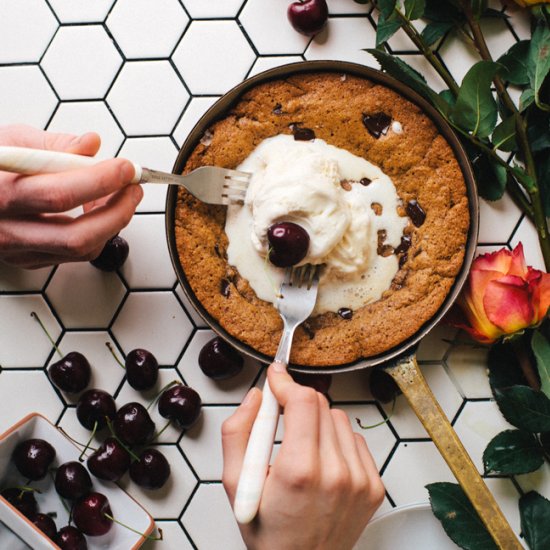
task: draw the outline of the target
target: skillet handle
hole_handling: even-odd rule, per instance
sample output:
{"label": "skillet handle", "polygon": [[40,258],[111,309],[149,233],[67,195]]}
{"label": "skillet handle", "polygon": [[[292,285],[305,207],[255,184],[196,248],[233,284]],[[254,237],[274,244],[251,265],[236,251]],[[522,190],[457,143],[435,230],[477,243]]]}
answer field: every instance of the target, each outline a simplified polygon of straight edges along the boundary
{"label": "skillet handle", "polygon": [[385,369],[387,373],[391,375],[407,399],[410,405],[437,447],[483,522],[497,545],[502,550],[519,550],[523,548],[515,535],[458,437],[431,391],[418,366],[416,356],[413,355],[402,359],[392,366]]}

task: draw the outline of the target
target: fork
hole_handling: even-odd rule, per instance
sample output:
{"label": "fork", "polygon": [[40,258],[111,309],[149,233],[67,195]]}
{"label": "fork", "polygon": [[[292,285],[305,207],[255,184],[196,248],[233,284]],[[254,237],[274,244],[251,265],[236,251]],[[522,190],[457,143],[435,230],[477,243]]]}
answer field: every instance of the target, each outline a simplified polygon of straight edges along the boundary
{"label": "fork", "polygon": [[[198,199],[205,203],[227,205],[244,201],[251,174],[246,172],[211,166],[200,167],[185,175],[178,175],[142,167],[131,161],[135,170],[135,175],[131,183],[149,183],[179,185],[185,188]],[[51,173],[93,166],[102,160],[91,157],[67,153],[19,147],[0,146],[0,169],[21,174],[31,175],[41,173]]]}
{"label": "fork", "polygon": [[[264,383],[262,402],[257,416],[252,428],[245,455],[238,485],[234,505],[234,515],[240,524],[250,523],[257,513],[267,473],[279,417],[279,405],[272,392],[267,377]],[[277,307],[283,322],[283,333],[274,360],[288,366],[291,346],[295,329],[309,317],[315,305],[318,287],[319,266],[308,264],[298,269],[287,269],[277,300]]]}

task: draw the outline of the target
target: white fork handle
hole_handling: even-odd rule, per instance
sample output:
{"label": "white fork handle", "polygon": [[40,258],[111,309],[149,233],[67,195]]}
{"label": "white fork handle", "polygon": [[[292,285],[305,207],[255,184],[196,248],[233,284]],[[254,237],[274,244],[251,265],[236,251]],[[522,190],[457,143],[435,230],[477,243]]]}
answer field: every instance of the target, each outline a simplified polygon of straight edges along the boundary
{"label": "white fork handle", "polygon": [[[102,161],[100,159],[74,154],[52,151],[20,147],[8,146],[0,146],[0,170],[29,175],[44,173],[54,173],[89,167],[94,165]],[[139,183],[142,177],[142,167],[132,162],[135,170],[135,175],[131,183]]]}
{"label": "white fork handle", "polygon": [[266,377],[264,384],[261,406],[252,428],[245,455],[234,503],[234,513],[238,523],[245,524],[253,520],[257,513],[267,473],[279,417],[279,404],[273,394]]}

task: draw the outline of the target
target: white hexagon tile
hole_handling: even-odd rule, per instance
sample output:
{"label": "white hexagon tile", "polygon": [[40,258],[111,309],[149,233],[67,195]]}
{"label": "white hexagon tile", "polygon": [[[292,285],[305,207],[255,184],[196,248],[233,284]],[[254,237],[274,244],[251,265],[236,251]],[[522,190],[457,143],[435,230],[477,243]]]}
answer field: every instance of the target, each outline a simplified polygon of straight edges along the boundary
{"label": "white hexagon tile", "polygon": [[[247,77],[283,64],[318,59],[340,59],[378,68],[377,62],[362,49],[374,46],[376,14],[369,5],[349,0],[329,0],[329,26],[313,39],[294,32],[285,15],[291,0],[0,0],[0,124],[23,123],[58,132],[81,133],[95,130],[103,140],[97,159],[121,156],[153,169],[171,171],[180,148],[198,120],[224,93]],[[186,432],[171,424],[159,437],[160,447],[171,463],[172,479],[159,493],[139,489],[126,477],[121,484],[154,515],[164,534],[164,542],[145,542],[145,550],[242,550],[244,546],[221,483],[222,461],[220,434],[222,422],[234,411],[252,385],[263,385],[263,370],[258,362],[247,359],[240,375],[220,382],[206,377],[198,366],[199,351],[214,335],[180,288],[167,251],[164,222],[166,185],[149,185],[132,221],[121,233],[131,245],[128,262],[117,272],[105,273],[86,263],[29,271],[0,266],[0,432],[33,409],[41,412],[81,442],[90,436],[75,418],[76,397],[51,386],[46,369],[60,357],[30,312],[36,312],[63,354],[78,350],[86,355],[93,369],[92,385],[113,393],[118,406],[134,400],[148,407],[163,387],[176,381],[197,389],[204,404],[200,420]],[[379,514],[397,505],[427,500],[426,483],[454,478],[402,395],[394,406],[377,403],[370,392],[368,370],[333,375],[329,398],[333,406],[345,409],[355,429],[367,439],[386,486],[387,496]],[[493,435],[508,426],[492,401],[485,366],[485,351],[468,343],[457,331],[441,324],[421,343],[417,355],[429,384],[480,470],[482,450]],[[524,244],[528,263],[542,268],[535,230],[507,196],[496,202],[482,201],[478,253]],[[136,347],[151,350],[160,364],[158,381],[152,389],[140,392],[130,386],[124,370],[106,347],[107,341],[121,360]],[[520,10],[507,20],[497,18],[484,22],[487,39],[496,56],[529,35],[529,20]],[[444,38],[437,53],[459,81],[476,56],[472,48]],[[424,75],[438,92],[445,86],[404,34],[396,33],[389,46]],[[487,481],[515,530],[519,531],[516,487],[507,479],[492,478]],[[550,469],[518,478],[516,483],[525,491],[535,487],[547,496],[550,489]],[[151,415],[159,431],[167,422],[153,406]],[[355,421],[376,426],[362,431]],[[281,421],[277,434],[278,442],[283,435],[284,425]],[[106,431],[93,438],[98,445]]]}

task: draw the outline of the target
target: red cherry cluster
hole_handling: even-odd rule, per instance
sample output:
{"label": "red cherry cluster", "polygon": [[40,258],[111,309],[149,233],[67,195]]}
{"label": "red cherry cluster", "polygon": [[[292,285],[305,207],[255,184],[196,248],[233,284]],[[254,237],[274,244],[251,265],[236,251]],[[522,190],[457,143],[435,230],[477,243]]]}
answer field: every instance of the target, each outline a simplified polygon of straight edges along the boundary
{"label": "red cherry cluster", "polygon": [[[54,520],[49,514],[39,513],[35,495],[36,491],[31,487],[10,487],[0,491],[2,496],[63,550],[85,550],[87,546],[85,535],[98,536],[107,533],[115,522],[108,499],[105,495],[93,491],[92,481],[87,470],[80,462],[72,461],[61,465],[56,469],[54,486],[61,498],[71,500],[71,517],[74,524],[65,526],[58,530]],[[18,471],[29,483],[44,479],[51,468],[56,456],[56,452],[52,445],[43,439],[34,438],[21,441],[13,451],[12,459]]]}

